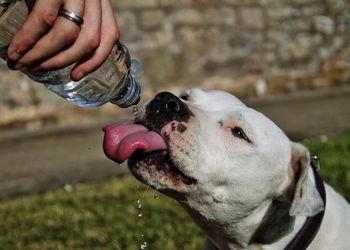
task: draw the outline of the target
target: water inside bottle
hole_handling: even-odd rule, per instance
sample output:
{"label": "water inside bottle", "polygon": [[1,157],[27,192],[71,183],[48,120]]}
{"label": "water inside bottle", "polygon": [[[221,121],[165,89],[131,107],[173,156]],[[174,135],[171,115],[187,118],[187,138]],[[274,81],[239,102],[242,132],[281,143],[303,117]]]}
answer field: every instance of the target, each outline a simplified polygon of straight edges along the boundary
{"label": "water inside bottle", "polygon": [[71,82],[65,83],[67,84],[53,85],[46,85],[48,89],[69,101],[76,104],[77,105],[83,107],[97,107],[102,105],[108,101],[107,99],[102,99],[103,95],[99,96],[95,96],[99,98],[85,98],[84,95],[93,95],[92,89],[91,87],[90,93],[84,93],[79,89],[75,89],[79,86],[77,85],[83,85],[79,82],[69,81]]}
{"label": "water inside bottle", "polygon": [[134,78],[142,74],[143,70],[142,64],[135,60],[131,60],[130,70],[122,59],[126,57],[121,49],[115,48],[121,59],[116,63],[114,56],[110,54],[105,62],[96,70],[78,81],[72,81],[70,75],[73,65],[59,70],[48,71],[38,75],[31,75],[29,71],[27,75],[37,82],[45,84],[48,88],[50,90],[69,101],[83,107],[95,107],[100,106],[108,102],[111,102],[121,107],[126,108],[138,102],[140,97],[140,86]]}

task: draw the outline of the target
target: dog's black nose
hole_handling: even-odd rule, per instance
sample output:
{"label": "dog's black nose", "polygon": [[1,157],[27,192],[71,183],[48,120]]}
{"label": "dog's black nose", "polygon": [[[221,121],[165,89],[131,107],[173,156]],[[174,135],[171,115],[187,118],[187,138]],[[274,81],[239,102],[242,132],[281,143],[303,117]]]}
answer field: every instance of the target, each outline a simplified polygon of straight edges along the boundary
{"label": "dog's black nose", "polygon": [[174,120],[179,121],[184,121],[188,119],[192,114],[185,103],[179,98],[171,93],[167,92],[161,92],[155,96],[153,100],[147,105],[146,110],[146,119],[155,125],[160,126],[164,125],[166,123]]}
{"label": "dog's black nose", "polygon": [[151,115],[158,115],[165,116],[172,119],[182,117],[188,114],[188,109],[186,105],[176,96],[171,93],[167,92],[162,92],[158,94],[154,97],[154,98],[149,104],[147,108],[148,114]]}
{"label": "dog's black nose", "polygon": [[155,105],[156,108],[158,105],[158,108],[164,109],[165,112],[169,112],[173,114],[179,114],[181,115],[184,111],[185,108],[183,107],[185,106],[181,100],[176,96],[171,93],[167,92],[161,92],[155,96],[153,102]]}

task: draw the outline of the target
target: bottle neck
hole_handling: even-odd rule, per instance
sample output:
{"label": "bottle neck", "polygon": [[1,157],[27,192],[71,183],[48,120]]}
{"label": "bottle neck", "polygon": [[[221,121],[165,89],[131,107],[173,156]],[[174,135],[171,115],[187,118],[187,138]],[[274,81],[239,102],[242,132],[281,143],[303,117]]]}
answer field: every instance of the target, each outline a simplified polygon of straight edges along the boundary
{"label": "bottle neck", "polygon": [[126,108],[137,104],[140,100],[140,94],[141,90],[140,86],[134,78],[129,74],[127,77],[126,82],[127,82],[123,90],[118,97],[112,100],[111,103],[117,105],[122,108]]}

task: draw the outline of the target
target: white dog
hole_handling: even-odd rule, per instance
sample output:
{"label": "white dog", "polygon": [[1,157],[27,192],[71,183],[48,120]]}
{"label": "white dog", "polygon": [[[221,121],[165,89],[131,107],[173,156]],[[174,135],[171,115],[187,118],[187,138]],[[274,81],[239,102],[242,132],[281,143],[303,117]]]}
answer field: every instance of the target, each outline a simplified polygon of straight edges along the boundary
{"label": "white dog", "polygon": [[129,167],[134,176],[143,182],[177,200],[205,233],[207,237],[203,249],[313,249],[317,250],[324,249],[341,250],[350,249],[350,205],[329,186],[321,181],[316,171],[311,167],[309,152],[304,146],[290,141],[284,133],[271,121],[260,113],[246,106],[234,96],[221,91],[204,91],[197,89],[191,89],[179,98],[167,92],[162,92],[146,105],[134,125],[110,125],[105,128],[104,150],[108,157],[117,162],[122,162],[129,159]]}

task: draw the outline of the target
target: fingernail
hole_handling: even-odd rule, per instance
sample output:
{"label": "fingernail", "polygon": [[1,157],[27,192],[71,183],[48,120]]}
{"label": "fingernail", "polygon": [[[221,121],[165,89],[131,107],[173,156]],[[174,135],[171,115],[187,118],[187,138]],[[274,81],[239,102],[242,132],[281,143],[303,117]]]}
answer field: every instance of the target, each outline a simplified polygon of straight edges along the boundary
{"label": "fingernail", "polygon": [[11,59],[13,61],[17,61],[21,58],[21,54],[19,50],[17,49],[15,50],[9,54],[9,59]]}
{"label": "fingernail", "polygon": [[10,69],[15,70],[17,70],[23,68],[24,66],[25,65],[16,62],[16,61],[9,60],[7,61],[7,65]]}
{"label": "fingernail", "polygon": [[13,69],[14,69],[14,67],[16,64],[16,62],[9,59],[7,62],[7,64],[8,68]]}
{"label": "fingernail", "polygon": [[79,81],[83,76],[84,72],[83,71],[79,71],[73,74],[72,75],[72,80],[77,81]]}

